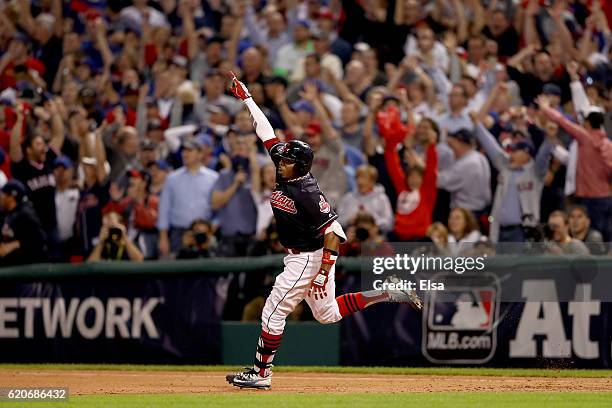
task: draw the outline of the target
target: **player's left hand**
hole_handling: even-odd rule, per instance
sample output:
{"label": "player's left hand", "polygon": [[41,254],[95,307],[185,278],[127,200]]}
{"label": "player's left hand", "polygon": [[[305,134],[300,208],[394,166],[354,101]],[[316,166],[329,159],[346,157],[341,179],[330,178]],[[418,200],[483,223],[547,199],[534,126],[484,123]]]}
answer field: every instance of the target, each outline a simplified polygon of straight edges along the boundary
{"label": "player's left hand", "polygon": [[327,295],[326,288],[326,284],[328,280],[328,274],[324,270],[320,270],[318,274],[313,278],[308,294],[309,297],[314,297],[315,300],[319,300],[325,298]]}
{"label": "player's left hand", "polygon": [[240,81],[239,81],[234,73],[230,71],[228,74],[231,80],[231,85],[230,90],[236,97],[240,99],[245,100],[251,97],[251,96],[246,86]]}

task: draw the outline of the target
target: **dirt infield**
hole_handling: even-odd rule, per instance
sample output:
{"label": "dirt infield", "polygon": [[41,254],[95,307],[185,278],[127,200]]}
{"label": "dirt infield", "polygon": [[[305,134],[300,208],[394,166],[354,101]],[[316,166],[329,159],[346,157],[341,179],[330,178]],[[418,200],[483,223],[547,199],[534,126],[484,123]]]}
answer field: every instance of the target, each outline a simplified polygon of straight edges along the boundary
{"label": "dirt infield", "polygon": [[[277,373],[274,378],[272,392],[323,393],[340,393],[357,392],[380,393],[412,392],[475,391],[505,392],[512,391],[573,391],[612,392],[612,379],[606,378],[507,377],[471,376],[394,375],[377,374]],[[49,370],[48,370],[0,369],[0,387],[69,387],[71,395],[103,394],[190,393],[254,392],[250,390],[241,390],[226,384],[224,372],[138,371]]]}

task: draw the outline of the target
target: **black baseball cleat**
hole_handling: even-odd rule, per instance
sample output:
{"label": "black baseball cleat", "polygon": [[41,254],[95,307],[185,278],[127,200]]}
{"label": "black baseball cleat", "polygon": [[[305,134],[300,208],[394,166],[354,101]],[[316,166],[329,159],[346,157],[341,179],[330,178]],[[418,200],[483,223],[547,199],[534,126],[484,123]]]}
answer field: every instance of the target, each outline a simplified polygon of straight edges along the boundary
{"label": "black baseball cleat", "polygon": [[262,389],[266,390],[270,389],[271,385],[271,380],[272,374],[265,377],[261,377],[255,369],[251,368],[246,368],[245,371],[233,374],[229,374],[225,377],[228,383],[241,388],[245,388]]}

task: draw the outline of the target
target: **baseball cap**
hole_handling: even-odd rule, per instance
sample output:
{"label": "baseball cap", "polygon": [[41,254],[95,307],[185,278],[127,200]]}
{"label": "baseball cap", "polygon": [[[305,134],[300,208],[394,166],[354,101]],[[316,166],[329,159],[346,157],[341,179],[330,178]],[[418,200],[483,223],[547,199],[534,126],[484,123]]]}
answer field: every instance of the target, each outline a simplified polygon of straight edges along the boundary
{"label": "baseball cap", "polygon": [[292,110],[296,112],[301,111],[306,111],[312,114],[316,113],[315,112],[314,106],[309,102],[305,100],[302,99],[292,104],[292,107],[291,105]]}
{"label": "baseball cap", "polygon": [[543,94],[550,95],[561,96],[561,88],[557,85],[553,83],[546,83],[543,87],[542,92]]}
{"label": "baseball cap", "polygon": [[187,139],[182,142],[182,147],[183,149],[192,150],[200,150],[202,146],[200,142],[198,140],[194,139]]}
{"label": "baseball cap", "polygon": [[593,113],[598,113],[603,114],[606,112],[600,107],[595,105],[591,105],[590,107],[583,112],[584,117],[588,117],[589,115]]}
{"label": "baseball cap", "polygon": [[145,180],[146,178],[145,173],[142,172],[136,169],[130,169],[126,171],[125,176],[128,178],[139,178]]}
{"label": "baseball cap", "polygon": [[164,160],[162,158],[151,163],[151,165],[155,165],[156,166],[161,170],[162,170],[166,171],[170,169],[170,165]]}
{"label": "baseball cap", "polygon": [[73,163],[70,159],[70,158],[64,155],[63,155],[56,158],[53,163],[53,167],[55,168],[60,167],[60,166],[65,168],[66,169],[71,168],[73,167]]}
{"label": "baseball cap", "polygon": [[22,202],[26,194],[26,190],[24,185],[20,181],[16,180],[10,180],[3,186],[1,190],[3,193],[14,197],[17,202]]}
{"label": "baseball cap", "polygon": [[196,135],[196,137],[197,141],[203,146],[213,147],[214,145],[214,141],[213,137],[209,134],[205,132],[202,132]]}
{"label": "baseball cap", "polygon": [[320,122],[316,121],[311,121],[305,130],[305,133],[310,136],[318,134],[322,133],[321,132],[321,126]]}
{"label": "baseball cap", "polygon": [[532,142],[527,139],[526,139],[518,141],[512,144],[508,147],[510,151],[524,150],[528,152],[532,158],[535,154],[535,148]]}
{"label": "baseball cap", "polygon": [[335,17],[331,10],[327,7],[321,7],[317,13],[317,15],[316,13],[317,18],[324,18],[332,20],[335,20]]}
{"label": "baseball cap", "polygon": [[473,138],[472,134],[468,129],[462,128],[455,132],[448,133],[448,137],[451,137],[456,139],[464,143],[469,144],[470,144]]}
{"label": "baseball cap", "polygon": [[306,20],[305,20],[301,19],[303,20],[298,20],[296,23],[296,25],[301,26],[307,29],[310,29],[310,23]]}
{"label": "baseball cap", "polygon": [[156,144],[152,141],[148,139],[144,139],[141,143],[140,145],[140,149],[144,151],[148,151],[155,150],[156,148]]}

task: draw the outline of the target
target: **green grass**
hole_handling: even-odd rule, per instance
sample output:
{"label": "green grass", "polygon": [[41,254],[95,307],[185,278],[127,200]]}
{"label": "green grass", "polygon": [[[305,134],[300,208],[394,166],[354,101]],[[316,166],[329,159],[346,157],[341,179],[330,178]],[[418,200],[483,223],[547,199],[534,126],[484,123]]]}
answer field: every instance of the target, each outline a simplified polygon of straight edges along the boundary
{"label": "green grass", "polygon": [[[488,408],[547,407],[563,408],[570,407],[612,407],[612,393],[542,393],[538,392],[494,393],[441,393],[419,394],[367,394],[363,393],[347,394],[286,394],[251,391],[245,391],[237,394],[196,395],[198,394],[147,395],[85,396],[72,398],[66,403],[53,403],[39,402],[27,406],[62,408],[73,407],[102,408],[128,407],[132,408],[147,407],[167,407],[176,408],[207,407],[234,408],[246,406],[256,406],[269,408],[286,407],[290,408],[299,407],[331,407],[370,408],[375,406],[394,407],[438,407],[465,408],[484,407]],[[1,408],[24,407],[24,403],[0,403]]]}
{"label": "green grass", "polygon": [[[612,378],[612,370],[578,369],[548,369],[526,368],[493,368],[437,367],[416,368],[412,367],[338,367],[316,366],[286,366],[278,365],[273,371],[280,373],[307,373],[311,372],[369,374],[430,375],[455,376],[512,376],[535,377],[569,377],[592,378]],[[41,370],[109,370],[144,371],[174,371],[207,372],[215,371],[219,372],[233,372],[241,369],[243,367],[228,366],[164,365],[130,365],[112,364],[108,365],[86,364],[0,364],[0,369]]]}

